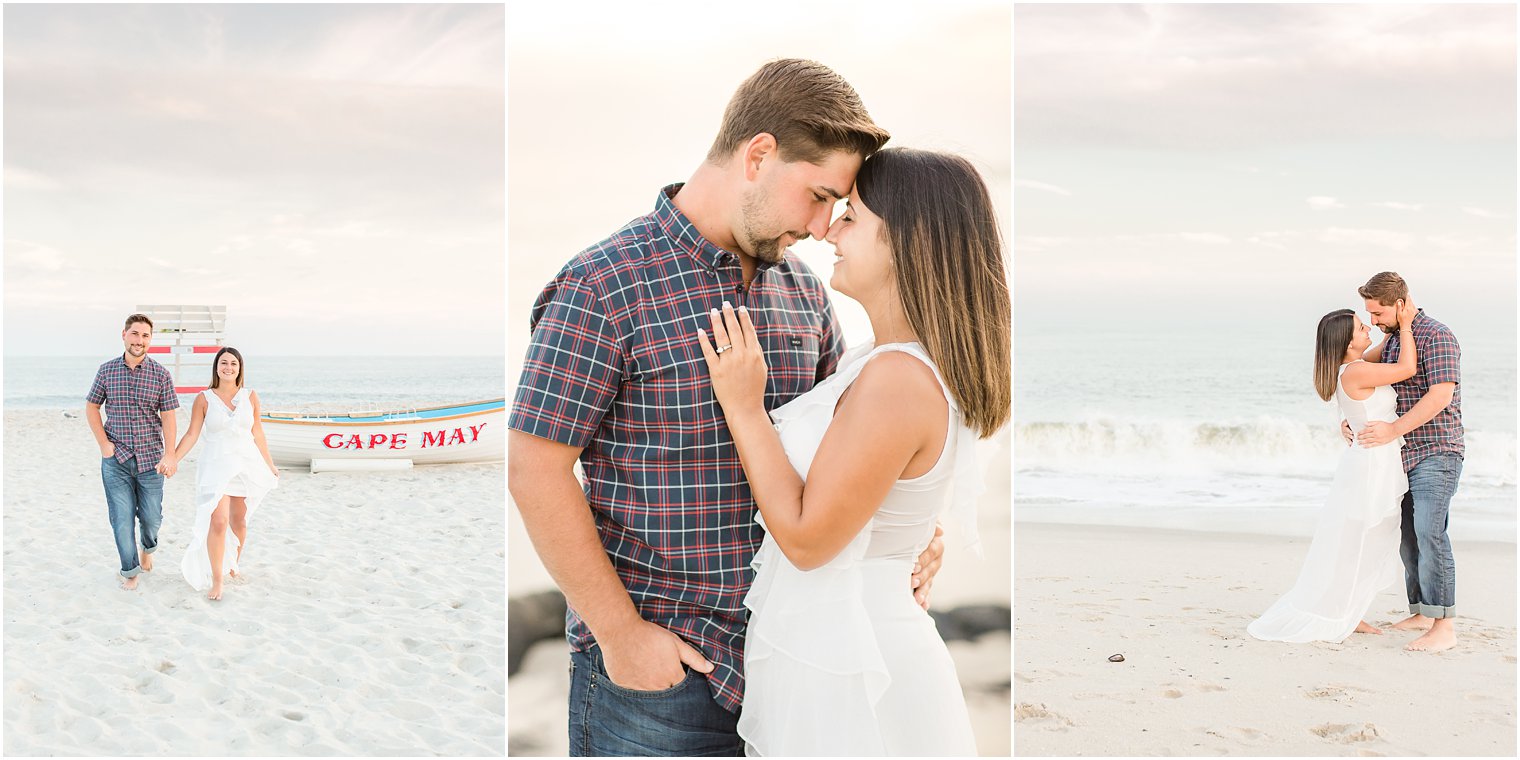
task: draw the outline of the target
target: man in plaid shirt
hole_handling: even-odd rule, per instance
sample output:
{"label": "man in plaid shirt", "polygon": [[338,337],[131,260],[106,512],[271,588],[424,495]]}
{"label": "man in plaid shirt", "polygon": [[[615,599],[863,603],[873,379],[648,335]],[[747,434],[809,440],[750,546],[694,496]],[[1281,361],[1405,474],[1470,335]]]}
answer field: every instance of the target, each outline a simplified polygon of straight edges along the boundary
{"label": "man in plaid shirt", "polygon": [[[1449,329],[1420,310],[1411,325],[1417,351],[1418,371],[1413,377],[1394,384],[1399,419],[1392,423],[1372,422],[1357,436],[1361,446],[1385,445],[1403,435],[1402,459],[1410,485],[1403,501],[1401,554],[1406,570],[1406,586],[1411,616],[1393,627],[1402,630],[1424,630],[1423,634],[1405,647],[1412,651],[1440,651],[1455,646],[1454,558],[1447,532],[1449,507],[1461,473],[1465,449],[1461,419],[1460,346]],[[1397,273],[1383,272],[1374,276],[1360,290],[1372,322],[1389,335],[1381,346],[1368,349],[1367,361],[1398,362],[1401,347],[1397,330],[1396,301],[1409,299],[1407,284]]]}
{"label": "man in plaid shirt", "polygon": [[[165,450],[174,446],[176,431],[175,411],[179,405],[170,372],[146,355],[154,332],[151,320],[140,313],[128,316],[123,332],[124,354],[101,365],[87,395],[86,416],[102,455],[101,469],[110,520],[119,557],[124,589],[136,589],[139,572],[151,569],[162,512],[163,479],[176,471],[173,461],[162,461]],[[142,550],[139,556],[135,531],[140,524]],[[102,404],[106,407],[107,420],[102,421]]]}
{"label": "man in plaid shirt", "polygon": [[[662,188],[652,210],[573,258],[543,290],[532,310],[533,335],[509,421],[509,486],[535,548],[568,600],[567,635],[571,648],[570,751],[572,755],[741,755],[744,748],[735,730],[743,692],[744,597],[754,576],[750,563],[763,535],[745,475],[712,388],[694,330],[725,302],[749,307],[769,365],[766,405],[773,409],[806,391],[833,371],[844,345],[822,282],[786,248],[796,241],[825,236],[835,201],[848,194],[863,160],[889,139],[867,114],[854,90],[835,72],[813,61],[783,60],[766,64],[736,91],[708,157],[687,182]],[[920,573],[906,582],[926,593],[944,546],[937,539],[919,560]],[[578,459],[585,475],[584,491],[572,472]]]}

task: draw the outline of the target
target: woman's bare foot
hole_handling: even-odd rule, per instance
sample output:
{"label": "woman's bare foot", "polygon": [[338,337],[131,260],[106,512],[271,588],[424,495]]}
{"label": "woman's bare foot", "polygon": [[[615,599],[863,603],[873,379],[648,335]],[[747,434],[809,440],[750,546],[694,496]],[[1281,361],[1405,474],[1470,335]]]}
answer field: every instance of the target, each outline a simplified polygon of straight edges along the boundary
{"label": "woman's bare foot", "polygon": [[1379,628],[1370,624],[1365,621],[1360,621],[1354,632],[1357,633],[1381,635],[1384,632]]}
{"label": "woman's bare foot", "polygon": [[134,590],[137,588],[139,579],[136,575],[132,577],[123,579],[121,586],[122,590]]}
{"label": "woman's bare foot", "polygon": [[222,599],[222,585],[220,581],[214,582],[207,596],[208,600],[216,601]]}
{"label": "woman's bare foot", "polygon": [[140,552],[140,565],[145,572],[153,570],[153,561],[151,553],[144,552]]}
{"label": "woman's bare foot", "polygon": [[1423,631],[1428,630],[1432,627],[1433,619],[1423,615],[1415,614],[1391,626],[1395,630],[1419,630]]}
{"label": "woman's bare foot", "polygon": [[1457,641],[1454,626],[1449,617],[1435,622],[1427,632],[1405,646],[1407,651],[1419,651],[1438,652],[1454,647]]}

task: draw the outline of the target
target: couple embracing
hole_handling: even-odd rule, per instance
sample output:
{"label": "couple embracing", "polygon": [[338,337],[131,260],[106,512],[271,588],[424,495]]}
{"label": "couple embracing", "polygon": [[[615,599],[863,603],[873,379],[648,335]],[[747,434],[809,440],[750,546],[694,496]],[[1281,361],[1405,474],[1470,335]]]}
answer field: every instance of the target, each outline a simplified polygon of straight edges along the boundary
{"label": "couple embracing", "polygon": [[1288,642],[1341,641],[1353,633],[1383,633],[1363,619],[1378,592],[1399,581],[1401,559],[1410,615],[1391,628],[1424,632],[1404,647],[1411,651],[1442,651],[1456,645],[1454,560],[1447,532],[1449,507],[1461,472],[1465,450],[1461,420],[1459,345],[1449,328],[1414,307],[1406,282],[1395,272],[1381,272],[1359,289],[1372,324],[1386,335],[1374,344],[1370,327],[1347,308],[1323,316],[1317,330],[1314,369],[1315,387],[1322,399],[1336,401],[1348,447],[1342,454],[1327,501],[1296,585],[1247,628],[1255,638]]}
{"label": "couple embracing", "polygon": [[[957,156],[906,149],[880,150],[890,135],[872,121],[852,86],[821,63],[791,59],[769,62],[742,84],[727,106],[718,138],[689,181],[661,189],[652,210],[570,260],[534,303],[532,338],[510,420],[509,485],[535,548],[568,600],[567,631],[571,651],[570,752],[575,755],[969,755],[977,751],[954,665],[925,607],[943,553],[940,526],[951,541],[975,545],[976,443],[1006,423],[1011,407],[1010,305],[1000,237],[987,189],[972,165]],[[836,246],[832,287],[864,306],[875,339],[847,352],[823,282],[786,248],[812,236]]]}
{"label": "couple embracing", "polygon": [[164,479],[176,474],[180,462],[204,435],[205,444],[196,469],[194,534],[181,562],[181,574],[192,587],[216,601],[222,597],[224,574],[238,575],[238,561],[247,540],[247,520],[267,492],[275,487],[279,474],[270,457],[259,420],[258,395],[245,387],[242,355],[235,348],[223,347],[216,353],[209,387],[195,397],[188,431],[171,451],[176,431],[179,402],[170,372],[147,355],[153,336],[153,323],[147,315],[133,314],[126,318],[122,335],[124,354],[101,365],[86,398],[86,416],[101,452],[101,473],[124,589],[137,589],[140,573],[152,570],[161,521]]}

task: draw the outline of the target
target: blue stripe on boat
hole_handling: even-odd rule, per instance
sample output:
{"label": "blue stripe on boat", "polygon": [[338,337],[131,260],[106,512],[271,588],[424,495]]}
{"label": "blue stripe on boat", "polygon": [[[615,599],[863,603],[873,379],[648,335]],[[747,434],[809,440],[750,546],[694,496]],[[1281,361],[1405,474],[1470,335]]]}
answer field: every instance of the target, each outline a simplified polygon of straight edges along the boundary
{"label": "blue stripe on boat", "polygon": [[399,411],[380,414],[367,413],[357,417],[352,413],[329,415],[320,413],[276,416],[261,415],[265,420],[275,422],[290,420],[305,422],[322,422],[335,424],[354,423],[368,423],[392,421],[411,421],[432,419],[481,412],[505,409],[505,400],[492,401],[458,405],[415,411]]}

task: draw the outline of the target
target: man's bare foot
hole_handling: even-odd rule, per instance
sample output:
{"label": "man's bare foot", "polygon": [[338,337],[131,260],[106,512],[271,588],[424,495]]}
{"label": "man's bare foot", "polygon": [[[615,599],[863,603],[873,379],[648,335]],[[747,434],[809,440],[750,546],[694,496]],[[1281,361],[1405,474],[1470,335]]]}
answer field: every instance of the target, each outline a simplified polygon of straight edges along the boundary
{"label": "man's bare foot", "polygon": [[222,599],[222,585],[220,581],[214,582],[207,596],[208,600],[216,601]]}
{"label": "man's bare foot", "polygon": [[1383,634],[1383,630],[1364,621],[1360,621],[1354,632],[1358,633],[1379,635]]}
{"label": "man's bare foot", "polygon": [[1405,646],[1406,651],[1417,651],[1438,652],[1454,647],[1457,641],[1454,625],[1449,617],[1434,625],[1424,634]]}
{"label": "man's bare foot", "polygon": [[1414,614],[1403,620],[1390,626],[1395,630],[1419,630],[1423,631],[1428,630],[1432,627],[1433,619],[1424,615]]}
{"label": "man's bare foot", "polygon": [[139,580],[137,576],[123,579],[121,586],[122,590],[134,590],[137,588]]}
{"label": "man's bare foot", "polygon": [[152,553],[140,552],[140,564],[143,571],[147,572],[153,569]]}

